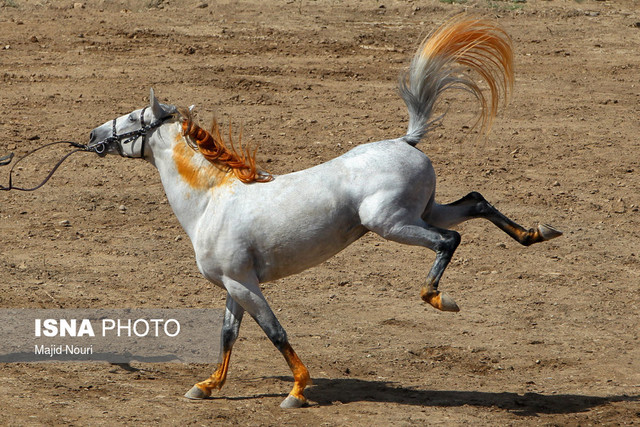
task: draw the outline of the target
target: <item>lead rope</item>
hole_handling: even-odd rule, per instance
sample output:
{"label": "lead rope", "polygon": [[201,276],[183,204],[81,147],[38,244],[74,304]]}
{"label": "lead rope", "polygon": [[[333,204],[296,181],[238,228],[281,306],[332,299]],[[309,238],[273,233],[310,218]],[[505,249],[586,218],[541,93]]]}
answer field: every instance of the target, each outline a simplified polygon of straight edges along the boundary
{"label": "lead rope", "polygon": [[[7,187],[0,185],[0,191],[4,191],[15,190],[28,192],[30,191],[34,191],[42,187],[48,181],[63,162],[71,155],[79,151],[88,151],[88,147],[86,145],[70,141],[57,141],[46,144],[31,151],[20,158],[14,163],[9,172],[9,183]],[[25,158],[42,149],[57,144],[67,144],[77,148],[63,156],[55,165],[41,183],[34,187],[30,188],[25,188],[13,186],[12,179],[12,175],[15,167]],[[0,166],[8,165],[14,157],[13,152],[0,158]]]}

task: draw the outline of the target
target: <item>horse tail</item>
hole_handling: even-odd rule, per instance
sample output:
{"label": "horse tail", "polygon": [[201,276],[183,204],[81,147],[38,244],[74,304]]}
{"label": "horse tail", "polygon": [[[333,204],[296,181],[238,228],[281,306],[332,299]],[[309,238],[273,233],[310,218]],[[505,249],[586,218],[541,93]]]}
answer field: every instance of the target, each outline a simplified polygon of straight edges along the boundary
{"label": "horse tail", "polygon": [[[444,91],[454,88],[466,90],[474,95],[481,105],[480,115],[474,126],[481,122],[481,129],[485,134],[489,132],[499,104],[500,94],[504,96],[506,102],[513,85],[513,58],[510,36],[496,24],[486,19],[466,16],[462,14],[450,19],[423,40],[412,60],[409,69],[400,77],[399,92],[409,111],[409,122],[407,134],[404,139],[414,147],[428,131],[433,123],[441,120],[445,114],[432,119],[432,114],[437,100]],[[489,102],[485,97],[484,92],[467,72],[472,70],[485,82],[489,90]]]}

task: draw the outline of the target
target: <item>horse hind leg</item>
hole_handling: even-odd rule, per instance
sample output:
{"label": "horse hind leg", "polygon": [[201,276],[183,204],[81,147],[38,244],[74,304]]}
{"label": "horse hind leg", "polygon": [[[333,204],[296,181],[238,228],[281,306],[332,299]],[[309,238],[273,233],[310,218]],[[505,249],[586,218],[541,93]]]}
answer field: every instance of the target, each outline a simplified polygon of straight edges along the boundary
{"label": "horse hind leg", "polygon": [[435,251],[436,258],[427,276],[426,284],[421,288],[421,298],[434,307],[442,311],[459,312],[459,307],[451,297],[439,291],[438,286],[442,276],[460,242],[460,234],[454,231],[436,227],[419,220],[412,223],[397,223],[391,227],[377,226],[367,227],[388,240],[410,245],[423,246]]}
{"label": "horse hind leg", "polygon": [[438,291],[439,282],[455,251],[460,242],[460,237],[459,233],[450,230],[438,229],[435,227],[427,226],[434,230],[441,233],[444,237],[442,244],[438,245],[436,249],[436,258],[427,276],[426,285],[422,287],[420,295],[423,300],[439,310],[444,311],[457,312],[460,310],[458,306],[452,298],[446,294]]}
{"label": "horse hind leg", "polygon": [[494,207],[478,192],[472,192],[455,202],[445,205],[441,205],[435,204],[428,215],[427,222],[442,227],[450,227],[471,219],[478,218],[483,218],[491,222],[521,244],[525,246],[540,242],[547,241],[562,235],[563,233],[552,226],[547,224],[540,224],[536,228],[526,229],[519,225],[503,214]]}
{"label": "horse hind leg", "polygon": [[191,388],[184,396],[190,399],[204,399],[209,398],[213,389],[221,389],[225,382],[229,366],[232,348],[237,338],[244,311],[242,307],[234,301],[228,293],[227,295],[226,307],[221,334],[221,360],[213,374],[206,380],[198,383]]}

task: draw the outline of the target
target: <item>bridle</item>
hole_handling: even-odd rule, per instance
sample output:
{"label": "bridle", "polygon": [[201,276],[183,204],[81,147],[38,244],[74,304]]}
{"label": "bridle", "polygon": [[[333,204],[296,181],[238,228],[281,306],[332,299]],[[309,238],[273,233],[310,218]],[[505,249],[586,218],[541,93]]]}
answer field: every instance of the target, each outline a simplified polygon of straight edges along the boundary
{"label": "bridle", "polygon": [[144,116],[147,107],[144,107],[140,114],[140,118],[141,128],[137,130],[117,135],[116,124],[117,118],[113,119],[112,124],[112,135],[100,141],[87,145],[85,150],[94,152],[100,156],[106,155],[107,150],[111,145],[115,145],[117,151],[122,157],[133,158],[138,158],[124,154],[123,145],[134,142],[141,137],[141,145],[140,158],[145,158],[145,149],[147,134],[150,131],[162,125],[164,122],[173,117],[173,113],[145,125]]}

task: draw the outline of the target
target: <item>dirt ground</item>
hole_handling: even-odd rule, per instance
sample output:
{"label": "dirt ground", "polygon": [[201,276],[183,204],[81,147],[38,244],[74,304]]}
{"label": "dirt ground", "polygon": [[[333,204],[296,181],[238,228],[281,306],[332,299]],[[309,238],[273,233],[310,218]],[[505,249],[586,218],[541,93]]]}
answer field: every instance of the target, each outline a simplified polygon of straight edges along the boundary
{"label": "dirt ground", "polygon": [[[470,128],[478,106],[464,94],[448,94],[448,118],[418,146],[432,158],[438,177],[438,201],[451,201],[475,189],[506,214],[527,227],[545,221],[565,231],[561,238],[525,249],[487,222],[475,221],[458,227],[464,239],[440,285],[460,304],[461,313],[441,313],[421,302],[418,292],[434,256],[427,250],[395,244],[369,234],[332,259],[301,274],[266,284],[263,290],[315,381],[306,393],[311,406],[294,411],[278,408],[293,382],[287,365],[250,317],[244,322],[225,388],[211,400],[194,402],[181,397],[194,383],[208,377],[214,365],[134,364],[129,369],[102,363],[5,364],[0,367],[0,424],[7,425],[178,425],[609,425],[640,424],[640,243],[640,12],[634,0],[606,1],[368,1],[185,1],[169,0],[93,1],[4,0],[0,2],[0,155],[12,151],[19,155],[45,142],[66,139],[86,142],[91,128],[145,105],[151,86],[162,101],[181,106],[195,105],[203,123],[215,114],[223,122],[242,126],[245,140],[260,143],[260,161],[272,173],[286,173],[326,161],[361,143],[404,135],[408,117],[394,86],[421,38],[452,14],[466,9],[498,19],[514,40],[516,75],[513,97],[485,141]],[[224,307],[224,293],[199,276],[189,242],[167,204],[156,170],[146,162],[81,153],[71,157],[44,188],[32,193],[0,192],[0,308]],[[34,158],[20,171],[21,185],[40,180],[65,149],[58,149],[53,155]],[[9,167],[0,167],[0,183],[5,185]]]}

